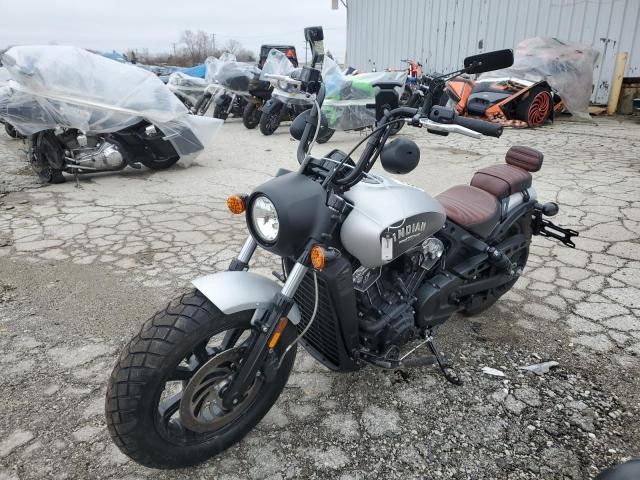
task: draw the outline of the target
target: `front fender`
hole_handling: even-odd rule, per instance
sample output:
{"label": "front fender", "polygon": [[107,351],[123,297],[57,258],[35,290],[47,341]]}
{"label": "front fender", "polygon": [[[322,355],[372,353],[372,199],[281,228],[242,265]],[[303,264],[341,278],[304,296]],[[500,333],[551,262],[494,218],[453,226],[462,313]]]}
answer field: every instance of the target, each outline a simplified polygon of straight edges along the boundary
{"label": "front fender", "polygon": [[[272,305],[275,294],[283,288],[273,280],[251,272],[243,271],[226,271],[216,273],[195,279],[192,283],[203,295],[225,314],[231,314],[241,311],[255,309],[266,309]],[[287,316],[292,323],[297,325],[301,319],[301,313],[295,302]]]}
{"label": "front fender", "polygon": [[265,104],[262,109],[262,112],[266,114],[274,114],[278,113],[281,109],[283,105],[283,103],[279,100],[275,98],[270,98]]}

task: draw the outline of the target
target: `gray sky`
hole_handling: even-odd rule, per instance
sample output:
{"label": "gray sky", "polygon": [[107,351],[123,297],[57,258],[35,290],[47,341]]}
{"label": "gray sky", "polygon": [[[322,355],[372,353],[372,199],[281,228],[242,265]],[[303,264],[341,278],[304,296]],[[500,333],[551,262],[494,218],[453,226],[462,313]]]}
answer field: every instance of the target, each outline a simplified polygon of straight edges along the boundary
{"label": "gray sky", "polygon": [[171,51],[173,43],[179,41],[181,31],[188,29],[216,33],[216,47],[232,38],[241,42],[243,46],[257,53],[262,43],[283,43],[296,45],[299,58],[304,59],[303,27],[323,25],[325,40],[325,48],[331,51],[339,60],[343,62],[346,46],[346,11],[341,3],[337,11],[331,9],[331,0],[107,0],[20,0],[15,2],[0,0],[0,48],[18,44],[68,44],[103,51],[148,48],[150,52]]}

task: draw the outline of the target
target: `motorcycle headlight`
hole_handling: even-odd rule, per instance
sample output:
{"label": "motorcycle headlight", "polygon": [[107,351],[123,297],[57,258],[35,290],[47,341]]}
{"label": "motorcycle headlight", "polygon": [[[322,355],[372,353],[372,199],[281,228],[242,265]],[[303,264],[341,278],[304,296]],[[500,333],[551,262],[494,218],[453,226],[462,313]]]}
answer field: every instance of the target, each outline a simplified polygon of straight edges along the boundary
{"label": "motorcycle headlight", "polygon": [[272,243],[277,239],[279,231],[279,221],[277,212],[273,203],[264,195],[258,195],[252,203],[250,215],[252,227],[254,231],[261,241],[265,243]]}

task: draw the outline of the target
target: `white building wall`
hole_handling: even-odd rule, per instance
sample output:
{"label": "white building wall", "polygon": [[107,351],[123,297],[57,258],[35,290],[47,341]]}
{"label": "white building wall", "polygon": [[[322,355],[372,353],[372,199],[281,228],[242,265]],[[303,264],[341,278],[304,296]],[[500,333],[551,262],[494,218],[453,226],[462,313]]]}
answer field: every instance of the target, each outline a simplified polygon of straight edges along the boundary
{"label": "white building wall", "polygon": [[448,72],[460,67],[464,57],[480,52],[513,47],[521,40],[536,36],[550,36],[560,39],[588,44],[600,52],[594,75],[593,102],[607,103],[616,55],[619,51],[627,51],[629,55],[625,77],[640,77],[640,0],[348,0],[347,27],[347,64],[360,69],[370,70],[374,63],[377,69],[406,66],[401,60],[411,58],[421,61],[428,72]]}

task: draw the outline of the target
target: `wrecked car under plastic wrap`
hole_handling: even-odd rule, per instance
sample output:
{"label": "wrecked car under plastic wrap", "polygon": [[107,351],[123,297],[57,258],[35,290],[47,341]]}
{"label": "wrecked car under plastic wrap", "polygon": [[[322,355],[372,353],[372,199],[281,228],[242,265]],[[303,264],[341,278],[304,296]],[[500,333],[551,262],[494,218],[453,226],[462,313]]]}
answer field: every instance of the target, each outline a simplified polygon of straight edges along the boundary
{"label": "wrecked car under plastic wrap", "polygon": [[193,105],[197,102],[198,98],[203,94],[207,86],[206,80],[188,75],[182,72],[174,72],[168,77],[167,87],[179,97],[186,100]]}
{"label": "wrecked car under plastic wrap", "polygon": [[59,127],[77,129],[87,133],[101,133],[116,132],[146,120],[160,129],[182,158],[195,156],[207,146],[222,122],[216,119],[193,116],[176,96],[154,74],[134,66],[113,61],[79,48],[68,46],[23,46],[12,48],[2,55],[2,60],[12,79],[0,97],[0,116],[6,117],[21,133],[29,135],[40,131]]}
{"label": "wrecked car under plastic wrap", "polygon": [[325,57],[322,70],[322,77],[326,92],[322,110],[328,120],[328,126],[335,130],[353,130],[373,126],[376,120],[374,108],[367,108],[367,105],[375,105],[375,95],[377,88],[373,86],[378,83],[399,83],[397,91],[400,95],[407,77],[407,72],[373,72],[354,75],[344,74],[336,62],[330,58]]}
{"label": "wrecked car under plastic wrap", "polygon": [[493,82],[500,80],[516,82],[520,79],[534,83],[546,81],[552,89],[556,91],[571,114],[579,118],[589,119],[588,109],[592,88],[594,66],[598,56],[598,52],[588,45],[562,41],[555,38],[543,37],[534,37],[522,41],[515,47],[513,67],[484,73],[479,77],[478,82],[489,80]]}

